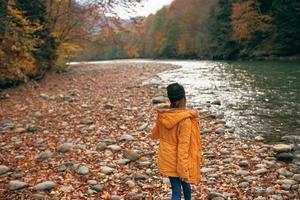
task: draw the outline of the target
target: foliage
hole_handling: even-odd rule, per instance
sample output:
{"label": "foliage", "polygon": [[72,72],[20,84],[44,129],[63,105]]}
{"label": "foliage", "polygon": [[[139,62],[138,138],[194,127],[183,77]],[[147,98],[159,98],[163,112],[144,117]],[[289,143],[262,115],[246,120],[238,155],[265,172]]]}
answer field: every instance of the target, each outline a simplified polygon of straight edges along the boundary
{"label": "foliage", "polygon": [[[115,37],[113,32],[106,34],[98,33],[99,37],[92,46],[97,49],[93,57],[102,59],[147,57],[154,58],[190,58],[213,59],[227,59],[248,58],[269,56],[292,55],[300,53],[300,2],[289,0],[174,0],[170,5],[161,9],[155,14],[151,15],[144,19],[140,26],[129,26],[124,29],[119,30],[120,37]],[[89,47],[82,53],[87,56]],[[108,39],[111,37],[117,40]]]}

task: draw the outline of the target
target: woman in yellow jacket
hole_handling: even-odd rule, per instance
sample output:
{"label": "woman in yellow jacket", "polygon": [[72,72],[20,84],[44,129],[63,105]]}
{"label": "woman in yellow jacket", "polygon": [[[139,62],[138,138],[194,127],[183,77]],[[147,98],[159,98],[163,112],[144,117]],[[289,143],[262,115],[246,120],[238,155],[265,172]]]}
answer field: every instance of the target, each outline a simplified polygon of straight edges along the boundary
{"label": "woman in yellow jacket", "polygon": [[160,173],[169,177],[172,189],[172,200],[181,200],[181,186],[183,190],[185,200],[191,200],[191,188],[190,183],[195,184],[199,183],[201,176],[200,172],[201,158],[201,143],[199,125],[195,112],[186,109],[186,100],[184,87],[177,83],[172,83],[167,88],[167,93],[171,104],[169,108],[159,109],[156,124],[152,132],[152,138],[161,140],[160,141],[158,156],[158,166]]}

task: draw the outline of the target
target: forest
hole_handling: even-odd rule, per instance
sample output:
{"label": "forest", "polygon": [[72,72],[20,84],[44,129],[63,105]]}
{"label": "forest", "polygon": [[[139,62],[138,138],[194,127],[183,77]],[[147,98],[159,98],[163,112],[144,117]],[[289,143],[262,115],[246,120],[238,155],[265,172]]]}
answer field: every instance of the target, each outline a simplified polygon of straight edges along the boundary
{"label": "forest", "polygon": [[109,30],[103,30],[93,37],[93,41],[82,53],[79,58],[83,60],[116,59],[114,58],[187,58],[210,59],[244,59],[270,57],[275,58],[281,56],[285,56],[296,55],[300,53],[300,1],[284,0],[174,0],[169,6],[165,6],[154,15],[151,15],[135,24],[114,32],[113,38]]}
{"label": "forest", "polygon": [[289,56],[298,56],[300,52],[300,1],[284,0],[174,0],[169,6],[165,6],[156,13],[146,17],[136,17],[129,20],[122,19],[116,15],[106,15],[107,11],[112,8],[112,3],[117,4],[121,2],[128,8],[134,7],[138,1],[131,0],[123,1],[103,1],[86,1],[89,3],[79,3],[74,0],[39,0],[35,1],[25,0],[0,0],[0,85],[3,86],[18,82],[25,82],[31,78],[40,79],[49,69],[62,70],[65,63],[71,60],[95,60],[129,58],[176,58],[185,59],[189,58],[202,59],[227,59],[225,60],[274,58]]}

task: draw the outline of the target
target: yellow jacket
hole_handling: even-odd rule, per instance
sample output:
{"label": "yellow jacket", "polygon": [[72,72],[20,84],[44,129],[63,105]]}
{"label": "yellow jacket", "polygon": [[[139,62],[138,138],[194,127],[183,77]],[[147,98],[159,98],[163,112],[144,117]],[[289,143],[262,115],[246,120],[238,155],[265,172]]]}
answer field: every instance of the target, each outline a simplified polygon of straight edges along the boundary
{"label": "yellow jacket", "polygon": [[159,110],[155,127],[154,127],[151,135],[152,139],[159,139],[160,141],[158,156],[158,166],[160,173],[166,176],[178,177],[189,183],[193,183],[195,184],[199,183],[201,176],[200,170],[202,157],[201,148],[201,143],[199,123],[197,119],[196,114],[192,111],[184,109],[168,109],[166,110]]}

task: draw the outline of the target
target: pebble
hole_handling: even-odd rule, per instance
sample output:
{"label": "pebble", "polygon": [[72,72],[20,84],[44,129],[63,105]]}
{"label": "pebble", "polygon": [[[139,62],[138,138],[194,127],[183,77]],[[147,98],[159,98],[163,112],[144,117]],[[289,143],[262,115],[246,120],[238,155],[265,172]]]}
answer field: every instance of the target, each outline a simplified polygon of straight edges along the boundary
{"label": "pebble", "polygon": [[250,163],[246,160],[242,160],[241,162],[240,160],[239,166],[243,168],[248,168],[249,164]]}
{"label": "pebble", "polygon": [[39,161],[43,161],[49,159],[53,154],[50,150],[46,150],[42,152],[35,158]]}
{"label": "pebble", "polygon": [[10,171],[10,168],[4,165],[0,165],[0,175],[4,174]]}
{"label": "pebble", "polygon": [[300,174],[294,174],[292,178],[294,180],[298,182],[300,182]]}
{"label": "pebble", "polygon": [[288,152],[292,151],[293,147],[293,146],[291,143],[290,145],[284,144],[275,144],[277,145],[273,145],[273,147],[272,147],[274,151],[275,152],[277,153]]}
{"label": "pebble", "polygon": [[249,171],[243,170],[238,170],[236,173],[236,175],[241,176],[246,176],[250,174]]}
{"label": "pebble", "polygon": [[262,175],[267,173],[269,171],[265,168],[263,168],[253,171],[253,174],[256,175]]}
{"label": "pebble", "polygon": [[95,180],[89,180],[87,181],[89,185],[96,185],[97,183],[97,181]]}
{"label": "pebble", "polygon": [[134,137],[128,134],[124,134],[118,139],[121,141],[130,141],[134,140]]}
{"label": "pebble", "polygon": [[10,181],[8,187],[9,189],[13,191],[21,189],[28,187],[28,183],[23,182],[16,180],[12,180],[14,181]]}
{"label": "pebble", "polygon": [[89,125],[94,124],[94,120],[90,117],[88,117],[84,119],[79,123],[86,125]]}
{"label": "pebble", "polygon": [[146,129],[148,125],[148,123],[146,122],[144,123],[139,127],[138,128],[137,130],[140,131],[142,131]]}
{"label": "pebble", "polygon": [[287,168],[280,168],[278,171],[280,175],[285,176],[293,176],[294,174],[286,169]]}
{"label": "pebble", "polygon": [[266,191],[267,194],[274,194],[275,192],[275,188],[272,186],[271,186],[267,188]]}
{"label": "pebble", "polygon": [[44,190],[50,190],[56,186],[56,184],[52,181],[47,181],[40,183],[34,186],[33,189],[34,190],[39,190],[37,191]]}
{"label": "pebble", "polygon": [[294,155],[291,153],[284,152],[282,153],[277,153],[275,156],[277,160],[285,162],[290,162],[294,159]]}
{"label": "pebble", "polygon": [[218,134],[224,134],[225,133],[225,129],[222,127],[218,127],[220,128],[217,128],[215,132]]}
{"label": "pebble", "polygon": [[204,174],[216,171],[216,168],[205,168],[205,167],[201,169],[201,172]]}
{"label": "pebble", "polygon": [[89,168],[86,166],[83,165],[79,166],[76,170],[76,172],[80,175],[87,175],[89,172]]}
{"label": "pebble", "polygon": [[114,170],[115,169],[106,166],[102,166],[101,168],[101,172],[107,175],[111,174]]}
{"label": "pebble", "polygon": [[103,142],[102,142],[98,144],[97,145],[96,150],[99,151],[103,151],[107,148],[107,144]]}
{"label": "pebble", "polygon": [[264,137],[260,136],[257,136],[253,139],[256,141],[261,142],[265,140]]}
{"label": "pebble", "polygon": [[19,134],[26,132],[28,130],[25,128],[16,128],[15,132]]}
{"label": "pebble", "polygon": [[122,198],[120,196],[116,195],[112,195],[110,198],[110,200],[121,200]]}
{"label": "pebble", "polygon": [[91,185],[90,188],[95,191],[98,192],[104,191],[103,190],[103,186],[99,184],[94,184],[96,185]]}
{"label": "pebble", "polygon": [[248,187],[249,185],[249,183],[247,182],[241,182],[240,184],[239,182],[239,187],[244,188]]}
{"label": "pebble", "polygon": [[125,165],[129,163],[131,161],[128,159],[119,159],[118,161],[117,159],[117,164],[120,165]]}
{"label": "pebble", "polygon": [[139,159],[139,156],[137,152],[130,150],[124,150],[123,154],[124,158],[126,158],[132,161],[135,161]]}
{"label": "pebble", "polygon": [[61,145],[58,149],[59,152],[64,153],[68,152],[72,149],[73,145],[72,143],[65,143]]}
{"label": "pebble", "polygon": [[122,148],[120,146],[116,145],[110,145],[106,147],[112,151],[120,151]]}
{"label": "pebble", "polygon": [[221,101],[219,100],[215,100],[210,103],[216,105],[221,105]]}
{"label": "pebble", "polygon": [[129,185],[127,186],[132,188],[136,185],[135,184],[132,180],[128,180],[127,182],[126,180],[126,185]]}

